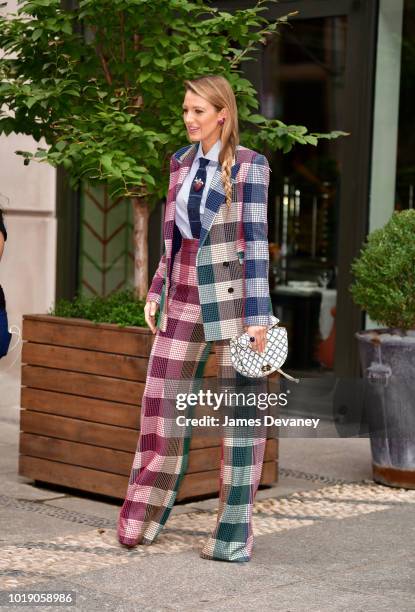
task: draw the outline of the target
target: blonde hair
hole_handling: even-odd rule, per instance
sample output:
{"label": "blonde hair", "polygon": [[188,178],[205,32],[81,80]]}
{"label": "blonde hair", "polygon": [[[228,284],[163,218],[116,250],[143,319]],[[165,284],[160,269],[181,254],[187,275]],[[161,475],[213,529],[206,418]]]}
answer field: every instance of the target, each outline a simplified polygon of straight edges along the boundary
{"label": "blonde hair", "polygon": [[235,95],[229,82],[224,76],[218,75],[208,75],[189,80],[184,81],[185,91],[189,90],[210,102],[216,108],[218,112],[224,108],[226,109],[227,113],[225,121],[222,127],[220,136],[221,142],[221,150],[219,156],[219,160],[222,170],[221,175],[226,198],[226,204],[230,209],[232,197],[231,169],[236,147],[239,143],[238,113]]}

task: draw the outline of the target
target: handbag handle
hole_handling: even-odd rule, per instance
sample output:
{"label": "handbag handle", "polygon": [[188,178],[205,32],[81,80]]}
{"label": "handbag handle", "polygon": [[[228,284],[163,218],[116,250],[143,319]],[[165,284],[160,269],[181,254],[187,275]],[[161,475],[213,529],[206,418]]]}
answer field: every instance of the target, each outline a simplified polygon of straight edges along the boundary
{"label": "handbag handle", "polygon": [[[270,323],[267,327],[267,331],[268,330],[277,325],[278,325],[279,321],[279,320],[275,315],[271,315],[271,325]],[[233,341],[238,343],[239,345],[239,339],[245,332],[239,335],[241,336],[234,335],[232,338]]]}

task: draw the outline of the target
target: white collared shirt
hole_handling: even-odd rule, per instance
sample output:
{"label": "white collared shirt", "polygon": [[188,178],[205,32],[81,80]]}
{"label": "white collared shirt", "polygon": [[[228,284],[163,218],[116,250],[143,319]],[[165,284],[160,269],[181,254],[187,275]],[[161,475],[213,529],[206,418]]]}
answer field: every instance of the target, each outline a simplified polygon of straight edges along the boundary
{"label": "white collared shirt", "polygon": [[186,177],[177,195],[175,209],[175,222],[184,238],[193,238],[189,221],[187,208],[191,185],[199,168],[199,158],[203,157],[210,160],[206,168],[207,173],[206,183],[202,195],[200,206],[200,218],[202,219],[208,192],[212,180],[218,164],[218,160],[221,147],[221,141],[219,138],[216,142],[206,154],[203,154],[201,141],[200,142],[193,162],[189,172]]}

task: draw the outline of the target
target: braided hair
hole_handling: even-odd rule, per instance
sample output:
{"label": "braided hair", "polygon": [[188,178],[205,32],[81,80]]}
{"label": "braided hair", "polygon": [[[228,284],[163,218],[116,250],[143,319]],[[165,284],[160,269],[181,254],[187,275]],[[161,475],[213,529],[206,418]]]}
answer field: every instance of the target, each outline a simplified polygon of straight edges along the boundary
{"label": "braided hair", "polygon": [[227,111],[226,121],[223,123],[220,136],[221,142],[221,150],[219,154],[219,162],[221,166],[221,176],[226,198],[226,204],[229,211],[232,201],[231,169],[234,161],[236,147],[239,143],[238,113],[235,95],[229,82],[224,76],[218,75],[208,75],[185,81],[185,88],[202,97],[212,104],[218,112],[225,108]]}

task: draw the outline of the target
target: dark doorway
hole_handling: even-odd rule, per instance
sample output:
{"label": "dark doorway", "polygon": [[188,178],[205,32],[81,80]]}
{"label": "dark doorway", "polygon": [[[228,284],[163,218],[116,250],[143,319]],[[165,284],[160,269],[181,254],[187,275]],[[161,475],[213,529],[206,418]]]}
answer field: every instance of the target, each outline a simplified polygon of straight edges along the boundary
{"label": "dark doorway", "polygon": [[[350,266],[367,233],[377,19],[378,3],[355,0],[281,0],[276,6],[268,5],[268,11],[262,15],[271,21],[292,11],[298,11],[298,15],[291,19],[292,26],[282,27],[278,36],[256,52],[256,61],[245,63],[245,72],[260,94],[260,111],[270,119],[279,119],[288,124],[304,125],[312,132],[346,131],[351,135],[335,140],[321,140],[317,147],[302,144],[286,155],[276,151],[264,151],[273,169],[269,194],[269,238],[275,258],[270,282],[275,313],[287,327],[291,339],[290,366],[300,371],[314,373],[327,369],[342,377],[359,375],[359,363],[354,333],[363,327],[362,313],[351,301],[349,286],[352,281]],[[217,7],[228,10],[252,6],[254,2],[216,2]]]}

